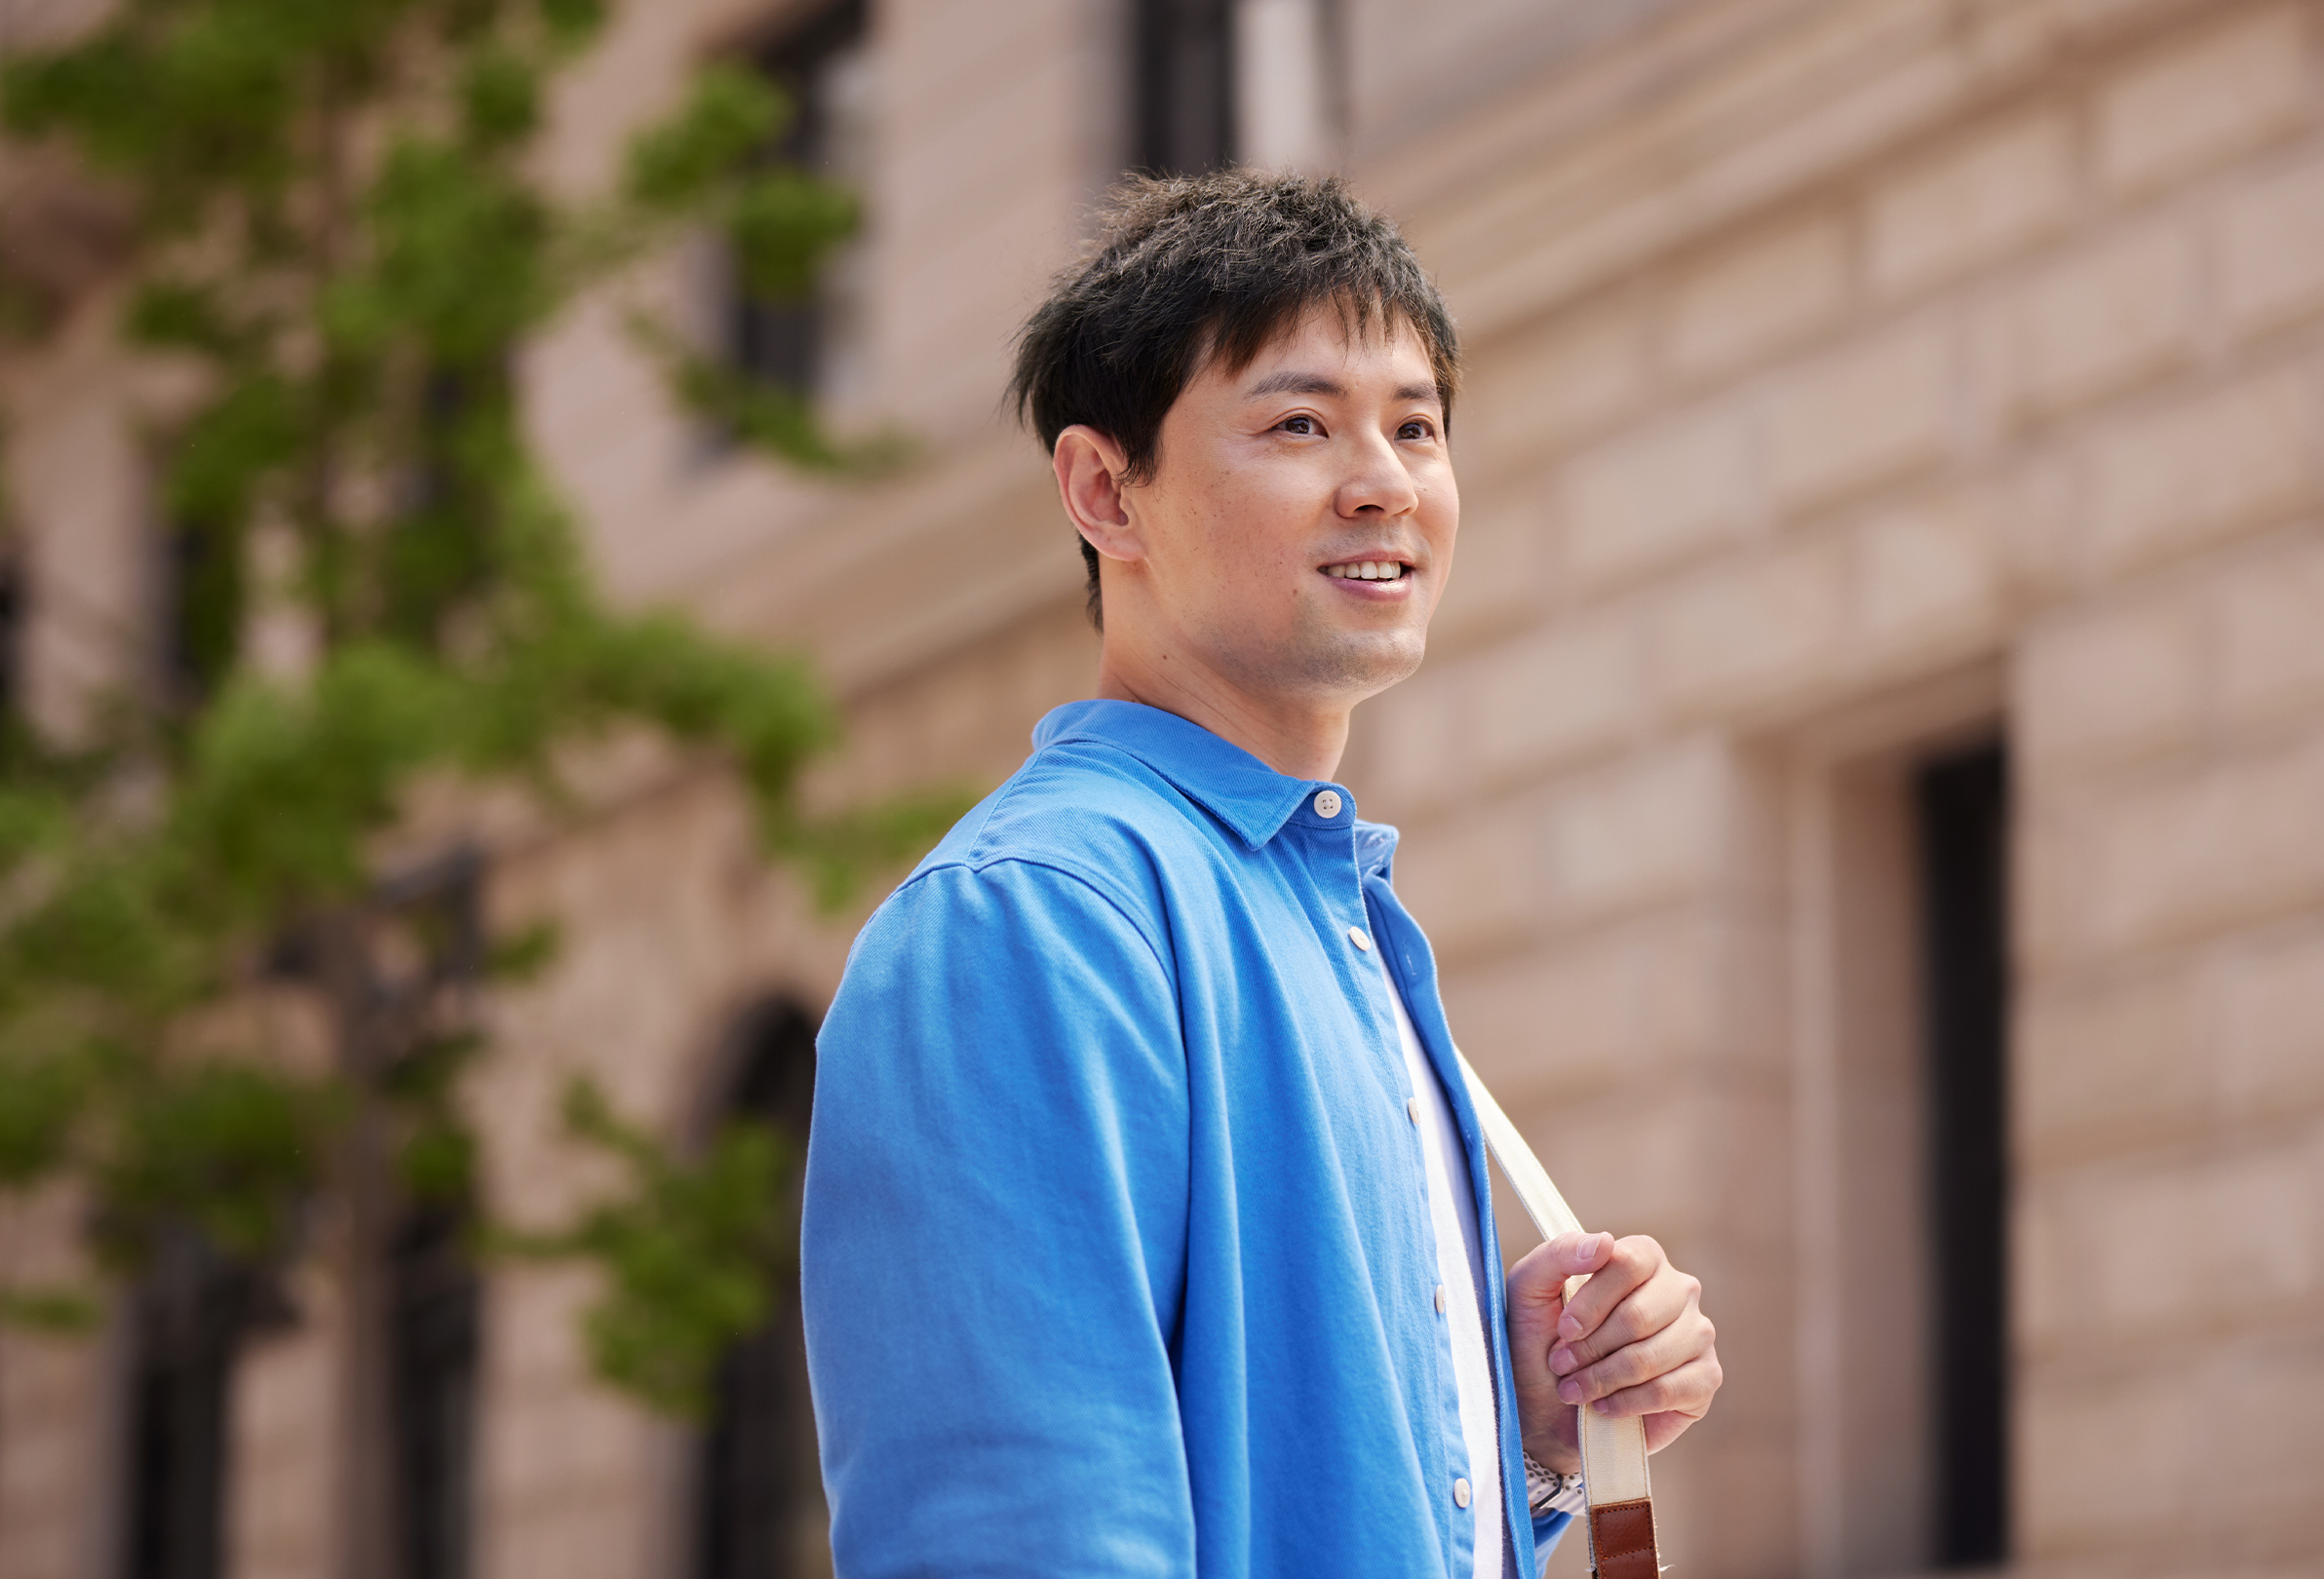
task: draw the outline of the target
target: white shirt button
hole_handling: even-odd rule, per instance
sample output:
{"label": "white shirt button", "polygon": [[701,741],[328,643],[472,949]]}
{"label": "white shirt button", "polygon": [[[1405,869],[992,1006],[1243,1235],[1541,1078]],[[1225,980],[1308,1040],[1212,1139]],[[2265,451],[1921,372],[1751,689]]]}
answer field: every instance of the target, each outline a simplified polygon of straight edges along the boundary
{"label": "white shirt button", "polygon": [[1470,1505],[1472,1498],[1470,1483],[1464,1478],[1456,1478],[1453,1483],[1453,1498],[1457,1506],[1464,1509]]}
{"label": "white shirt button", "polygon": [[1342,808],[1342,797],[1333,790],[1325,790],[1315,795],[1312,803],[1315,813],[1320,817],[1328,819],[1336,817]]}
{"label": "white shirt button", "polygon": [[1440,1314],[1445,1313],[1447,1306],[1447,1298],[1445,1286],[1441,1284],[1435,1287],[1434,1295],[1434,1304],[1436,1312]]}
{"label": "white shirt button", "polygon": [[1368,951],[1372,948],[1372,942],[1365,930],[1357,926],[1350,926],[1347,935],[1350,941],[1359,950]]}
{"label": "white shirt button", "polygon": [[1416,1098],[1412,1098],[1407,1099],[1406,1110],[1409,1118],[1415,1127],[1419,1122],[1419,1109]]}

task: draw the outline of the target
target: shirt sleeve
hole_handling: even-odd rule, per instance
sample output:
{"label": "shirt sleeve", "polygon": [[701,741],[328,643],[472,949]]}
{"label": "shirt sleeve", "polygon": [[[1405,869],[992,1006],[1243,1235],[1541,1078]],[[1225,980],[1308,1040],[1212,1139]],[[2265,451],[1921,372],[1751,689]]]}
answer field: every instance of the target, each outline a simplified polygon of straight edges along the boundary
{"label": "shirt sleeve", "polygon": [[821,1035],[801,1238],[801,1284],[807,1349],[838,1574],[853,1579],[898,1574],[1181,1574],[1193,1571],[1194,1524],[1172,1363],[1184,1265],[1188,1116],[1177,997],[1169,970],[1142,930],[1087,882],[1046,867],[1010,862],[927,871],[888,901],[861,939]]}

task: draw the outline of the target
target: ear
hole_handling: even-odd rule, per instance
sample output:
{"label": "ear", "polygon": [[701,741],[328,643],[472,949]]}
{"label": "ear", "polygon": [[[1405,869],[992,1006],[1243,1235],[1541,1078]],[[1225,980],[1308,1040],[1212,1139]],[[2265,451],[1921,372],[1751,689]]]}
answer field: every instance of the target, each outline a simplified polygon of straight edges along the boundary
{"label": "ear", "polygon": [[1143,546],[1125,507],[1126,454],[1113,440],[1088,425],[1076,424],[1062,431],[1053,451],[1053,467],[1065,512],[1079,533],[1104,557],[1121,561],[1143,558]]}

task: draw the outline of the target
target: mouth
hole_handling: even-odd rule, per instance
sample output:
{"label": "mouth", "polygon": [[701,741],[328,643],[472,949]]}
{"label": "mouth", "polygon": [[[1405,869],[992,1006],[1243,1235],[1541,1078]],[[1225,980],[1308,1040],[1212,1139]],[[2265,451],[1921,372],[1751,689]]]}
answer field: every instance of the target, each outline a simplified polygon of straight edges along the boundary
{"label": "mouth", "polygon": [[1374,558],[1323,565],[1322,574],[1335,579],[1372,583],[1391,583],[1410,579],[1413,573],[1413,565],[1397,558]]}

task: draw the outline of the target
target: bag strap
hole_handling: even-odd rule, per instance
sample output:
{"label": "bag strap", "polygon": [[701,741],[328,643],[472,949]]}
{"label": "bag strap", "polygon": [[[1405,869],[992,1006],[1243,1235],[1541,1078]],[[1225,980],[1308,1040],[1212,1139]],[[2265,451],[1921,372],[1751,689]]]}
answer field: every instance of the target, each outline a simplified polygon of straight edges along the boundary
{"label": "bag strap", "polygon": [[[1644,1420],[1637,1417],[1609,1419],[1584,1407],[1577,1412],[1592,1571],[1601,1579],[1657,1579],[1659,1564],[1652,1515]],[[1490,1150],[1534,1224],[1545,1240],[1581,1231],[1581,1226],[1530,1148],[1465,1058],[1455,1049],[1456,1059]],[[1564,1292],[1569,1300],[1586,1280],[1586,1275],[1568,1279]]]}

